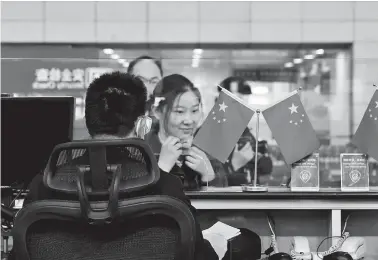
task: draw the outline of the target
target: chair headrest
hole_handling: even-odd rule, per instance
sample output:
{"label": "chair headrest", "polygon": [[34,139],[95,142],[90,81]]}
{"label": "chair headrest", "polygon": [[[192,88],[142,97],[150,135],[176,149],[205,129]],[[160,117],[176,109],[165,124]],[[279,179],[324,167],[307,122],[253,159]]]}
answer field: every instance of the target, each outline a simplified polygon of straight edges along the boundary
{"label": "chair headrest", "polygon": [[131,192],[143,189],[156,183],[160,177],[160,174],[157,162],[150,147],[144,140],[137,138],[131,138],[129,139],[107,140],[85,140],[75,141],[58,145],[54,148],[44,172],[44,184],[51,189],[61,192],[74,194],[78,192],[78,178],[82,178],[84,183],[85,191],[88,195],[104,195],[108,194],[113,179],[116,172],[119,171],[121,177],[119,181],[118,188],[119,193]]}

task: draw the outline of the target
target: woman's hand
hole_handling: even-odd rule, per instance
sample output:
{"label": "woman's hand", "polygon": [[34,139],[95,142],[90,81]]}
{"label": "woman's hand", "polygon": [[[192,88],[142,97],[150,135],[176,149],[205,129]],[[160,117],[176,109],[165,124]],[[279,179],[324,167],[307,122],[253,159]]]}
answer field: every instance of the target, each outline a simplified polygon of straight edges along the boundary
{"label": "woman's hand", "polygon": [[255,154],[255,153],[252,149],[252,147],[250,143],[248,142],[246,145],[239,150],[238,151],[238,146],[237,144],[232,155],[231,162],[233,169],[236,171],[245,165],[250,161],[252,160]]}
{"label": "woman's hand", "polygon": [[179,157],[182,153],[182,144],[180,141],[180,139],[175,137],[170,136],[163,142],[159,157],[158,165],[160,169],[166,172],[170,172]]}
{"label": "woman's hand", "polygon": [[215,174],[210,162],[206,154],[196,147],[191,147],[188,154],[186,155],[185,159],[185,164],[193,170],[197,172],[201,175],[203,183],[204,182],[212,181],[215,177]]}

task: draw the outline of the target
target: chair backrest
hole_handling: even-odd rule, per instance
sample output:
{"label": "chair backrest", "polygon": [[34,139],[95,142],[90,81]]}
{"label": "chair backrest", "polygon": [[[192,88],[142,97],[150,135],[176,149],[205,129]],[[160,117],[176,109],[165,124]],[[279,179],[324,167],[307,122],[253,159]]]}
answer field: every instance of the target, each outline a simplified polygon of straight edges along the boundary
{"label": "chair backrest", "polygon": [[[14,227],[12,231],[14,240],[14,252],[17,260],[67,260],[71,259],[84,260],[130,260],[172,260],[176,259],[183,260],[192,260],[194,255],[195,224],[193,216],[187,206],[181,201],[165,196],[149,196],[118,201],[118,215],[109,222],[105,222],[90,225],[82,215],[82,206],[79,202],[61,201],[40,201],[31,203],[20,211],[15,218]],[[92,209],[99,209],[107,206],[105,202],[96,202],[91,204]]]}
{"label": "chair backrest", "polygon": [[[66,260],[70,259],[91,260],[141,259],[166,260],[193,260],[196,233],[194,218],[189,208],[184,202],[165,196],[160,196],[154,192],[144,192],[148,187],[150,191],[159,179],[160,175],[156,160],[150,147],[141,139],[126,139],[128,140],[79,141],[58,145],[52,153],[44,174],[44,182],[47,187],[63,195],[58,199],[63,199],[67,195],[77,195],[77,201],[49,200],[37,201],[28,205],[18,213],[15,219],[13,231],[15,256],[19,260]],[[156,194],[150,196],[145,194]]]}
{"label": "chair backrest", "polygon": [[71,194],[75,194],[79,191],[77,178],[82,178],[83,187],[86,193],[90,196],[99,196],[109,194],[109,188],[114,175],[116,171],[121,171],[121,178],[117,188],[119,194],[142,190],[147,187],[152,186],[158,181],[160,174],[156,159],[153,154],[152,150],[144,140],[137,138],[129,138],[131,139],[107,140],[83,140],[66,143],[58,145],[54,148],[44,172],[44,185],[59,193]]}

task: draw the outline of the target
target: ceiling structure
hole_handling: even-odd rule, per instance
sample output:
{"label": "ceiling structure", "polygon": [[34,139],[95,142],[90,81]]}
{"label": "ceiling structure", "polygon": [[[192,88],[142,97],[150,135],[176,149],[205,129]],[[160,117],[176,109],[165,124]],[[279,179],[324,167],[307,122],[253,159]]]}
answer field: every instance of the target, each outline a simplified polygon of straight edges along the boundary
{"label": "ceiling structure", "polygon": [[[333,56],[340,50],[335,50],[327,49],[320,55],[315,54],[319,50],[307,49],[274,49],[270,50],[264,49],[236,49],[238,50],[226,49],[223,50],[219,49],[164,49],[112,49],[113,53],[118,55],[119,59],[124,61],[127,67],[128,62],[142,55],[148,55],[162,60],[163,66],[165,71],[177,71],[178,68],[182,68],[185,70],[221,69],[236,69],[259,68],[267,68],[284,69],[290,63],[295,66],[296,59],[305,61],[307,55],[310,60],[320,56],[325,57]],[[110,55],[99,50],[99,59],[109,59]],[[196,62],[194,62],[196,50],[200,50],[200,55],[197,55]]]}

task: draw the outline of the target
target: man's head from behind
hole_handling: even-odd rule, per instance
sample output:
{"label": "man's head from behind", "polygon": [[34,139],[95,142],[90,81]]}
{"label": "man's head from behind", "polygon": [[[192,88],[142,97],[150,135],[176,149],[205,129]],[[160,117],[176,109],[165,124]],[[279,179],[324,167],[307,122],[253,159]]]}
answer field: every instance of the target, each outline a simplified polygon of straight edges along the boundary
{"label": "man's head from behind", "polygon": [[85,118],[88,131],[92,138],[120,138],[131,137],[134,133],[135,123],[138,117],[144,114],[146,102],[146,89],[142,81],[132,75],[120,72],[115,72],[102,75],[91,83],[87,90],[85,108]]}

